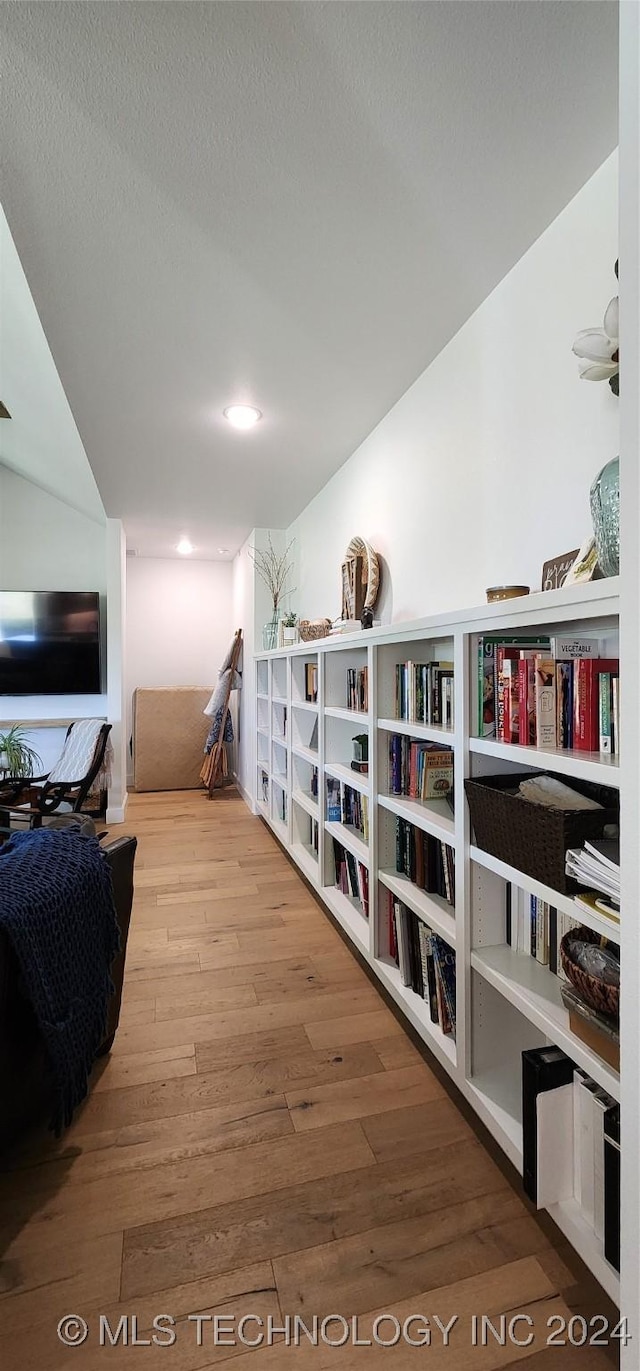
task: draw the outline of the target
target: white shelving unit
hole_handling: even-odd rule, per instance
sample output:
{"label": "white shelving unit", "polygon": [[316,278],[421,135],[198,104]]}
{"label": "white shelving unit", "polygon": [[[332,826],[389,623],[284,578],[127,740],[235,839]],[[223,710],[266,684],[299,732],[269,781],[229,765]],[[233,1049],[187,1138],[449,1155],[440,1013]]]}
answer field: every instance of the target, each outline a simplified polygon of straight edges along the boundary
{"label": "white shelving unit", "polygon": [[[465,778],[506,771],[541,770],[624,789],[625,760],[578,752],[518,747],[476,737],[478,638],[484,634],[594,632],[605,641],[608,655],[619,655],[619,579],[614,578],[499,604],[260,654],[256,659],[256,688],[270,736],[258,735],[258,756],[276,758],[278,775],[270,774],[270,805],[256,789],[256,807],[353,944],[517,1168],[522,1169],[521,1051],[551,1043],[556,1044],[616,1099],[621,1096],[620,1075],[571,1032],[557,977],[534,959],[508,946],[505,928],[505,891],[508,883],[621,942],[624,965],[624,928],[576,908],[574,900],[494,858],[473,844],[464,787]],[[456,1041],[431,1022],[428,1004],[403,984],[389,952],[385,894],[390,891],[456,950]],[[388,793],[387,761],[389,737],[394,733],[436,742],[453,750],[455,817],[446,801],[422,802]],[[454,728],[446,729],[394,719],[395,662],[451,660],[454,665]],[[454,849],[456,910],[443,898],[425,892],[395,868],[394,830],[397,816]],[[613,1299],[619,1301],[620,1281],[575,1203],[552,1206],[552,1216]],[[326,785],[330,778],[368,798],[369,841],[356,830],[326,817]],[[369,872],[369,919],[358,902],[335,887],[332,852],[335,837]],[[347,669],[368,667],[368,711],[346,708]],[[369,737],[369,772],[364,775],[350,768],[352,738],[364,732]],[[317,667],[317,700],[305,700],[301,688],[307,663]],[[277,784],[286,788],[286,820],[276,811],[273,792]],[[258,761],[258,783],[265,764]]]}

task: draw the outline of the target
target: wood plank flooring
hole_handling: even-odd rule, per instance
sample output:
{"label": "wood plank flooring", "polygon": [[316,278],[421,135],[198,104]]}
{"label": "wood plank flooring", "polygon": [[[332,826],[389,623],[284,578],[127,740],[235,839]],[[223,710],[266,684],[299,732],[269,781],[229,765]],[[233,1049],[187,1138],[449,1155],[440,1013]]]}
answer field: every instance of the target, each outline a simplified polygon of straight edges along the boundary
{"label": "wood plank flooring", "polygon": [[[33,1137],[6,1166],[0,1185],[0,1365],[7,1371],[49,1371],[131,1364],[195,1371],[241,1356],[248,1371],[355,1369],[390,1371],[426,1363],[446,1371],[490,1371],[524,1362],[529,1371],[610,1371],[614,1355],[597,1348],[545,1347],[547,1318],[614,1311],[549,1224],[544,1229],[385,1003],[264,825],[250,815],[234,791],[208,802],[201,792],[132,796],[124,829],[139,835],[135,898],[120,1029],[110,1059],[97,1065],[90,1095],[62,1141]],[[394,1326],[374,1323],[382,1312],[402,1321],[412,1314],[458,1320],[446,1345],[433,1322],[431,1346],[371,1346],[285,1345],[281,1331],[275,1345],[251,1348],[233,1333],[243,1315],[282,1325],[285,1316],[358,1318],[358,1337],[390,1339]],[[472,1315],[531,1317],[533,1342],[473,1346]],[[132,1315],[137,1317],[137,1348],[152,1336],[155,1315],[173,1314],[175,1342],[161,1351],[132,1352]],[[59,1319],[72,1313],[86,1319],[90,1332],[83,1346],[66,1348],[55,1334]],[[123,1314],[128,1319],[129,1345],[99,1346],[99,1314],[115,1329]],[[199,1347],[194,1313],[226,1319],[217,1346],[207,1323]],[[247,1339],[259,1336],[255,1320],[246,1330]]]}

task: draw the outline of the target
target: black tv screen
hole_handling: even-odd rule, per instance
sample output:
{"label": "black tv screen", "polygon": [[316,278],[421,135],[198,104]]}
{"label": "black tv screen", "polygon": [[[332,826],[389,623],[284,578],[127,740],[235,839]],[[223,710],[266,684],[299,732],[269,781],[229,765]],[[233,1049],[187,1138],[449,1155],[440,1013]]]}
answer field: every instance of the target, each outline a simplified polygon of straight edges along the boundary
{"label": "black tv screen", "polygon": [[99,598],[98,592],[62,592],[0,591],[0,695],[99,694],[101,689]]}

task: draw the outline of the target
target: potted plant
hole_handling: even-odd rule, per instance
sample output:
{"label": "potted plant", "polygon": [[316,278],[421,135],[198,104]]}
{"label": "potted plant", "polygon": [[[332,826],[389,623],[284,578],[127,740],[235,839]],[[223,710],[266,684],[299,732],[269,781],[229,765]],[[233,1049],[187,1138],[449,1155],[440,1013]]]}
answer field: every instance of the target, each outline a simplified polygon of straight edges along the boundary
{"label": "potted plant", "polygon": [[36,766],[42,768],[42,761],[36,750],[30,746],[27,740],[28,734],[26,729],[20,725],[14,725],[8,731],[0,732],[0,779],[25,779],[33,776]]}
{"label": "potted plant", "polygon": [[292,593],[292,589],[287,586],[287,581],[293,567],[289,554],[293,545],[293,541],[288,544],[282,554],[277,554],[269,534],[267,549],[249,549],[249,553],[261,578],[268,588],[272,599],[272,618],[263,628],[263,646],[265,650],[278,648],[278,633],[280,604],[285,596]]}
{"label": "potted plant", "polygon": [[297,620],[297,614],[293,611],[288,611],[282,618],[280,622],[281,626],[281,646],[287,646],[293,645],[298,641]]}

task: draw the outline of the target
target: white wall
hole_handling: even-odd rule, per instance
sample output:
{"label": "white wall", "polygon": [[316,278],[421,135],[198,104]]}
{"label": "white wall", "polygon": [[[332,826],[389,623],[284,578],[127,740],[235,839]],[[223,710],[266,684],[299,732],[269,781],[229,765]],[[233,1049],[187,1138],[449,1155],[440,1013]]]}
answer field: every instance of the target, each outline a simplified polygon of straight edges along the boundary
{"label": "white wall", "polygon": [[255,633],[255,568],[248,549],[256,545],[251,534],[234,559],[233,568],[233,604],[234,626],[243,629],[243,687],[239,694],[236,710],[238,747],[236,753],[236,772],[238,785],[250,806],[255,793],[256,745],[256,707],[255,702],[253,653],[262,647]]}
{"label": "white wall", "polygon": [[[100,594],[106,644],[106,601],[107,579],[106,524],[88,517],[14,472],[0,465],[0,587],[9,590],[97,590]],[[96,696],[79,695],[59,696],[0,697],[0,721],[107,716],[106,680],[105,694]],[[48,770],[60,753],[65,728],[45,728],[33,733],[33,743],[42,758],[44,770]]]}
{"label": "white wall", "polygon": [[486,586],[517,581],[539,589],[542,563],[548,557],[578,546],[591,529],[588,498],[591,481],[603,464],[618,452],[618,402],[605,383],[580,382],[571,346],[578,329],[600,325],[607,302],[618,291],[613,269],[617,254],[617,154],[612,155],[292,525],[298,563],[295,606],[303,618],[340,613],[340,568],[346,546],[355,533],[367,538],[384,559],[383,590],[376,612],[384,623],[484,602]]}
{"label": "white wall", "polygon": [[[234,628],[232,594],[233,571],[231,562],[143,558],[127,558],[125,684],[127,711],[127,747],[131,729],[131,705],[133,692],[138,686],[215,685],[219,669],[229,648]],[[203,746],[207,723],[203,718]]]}

